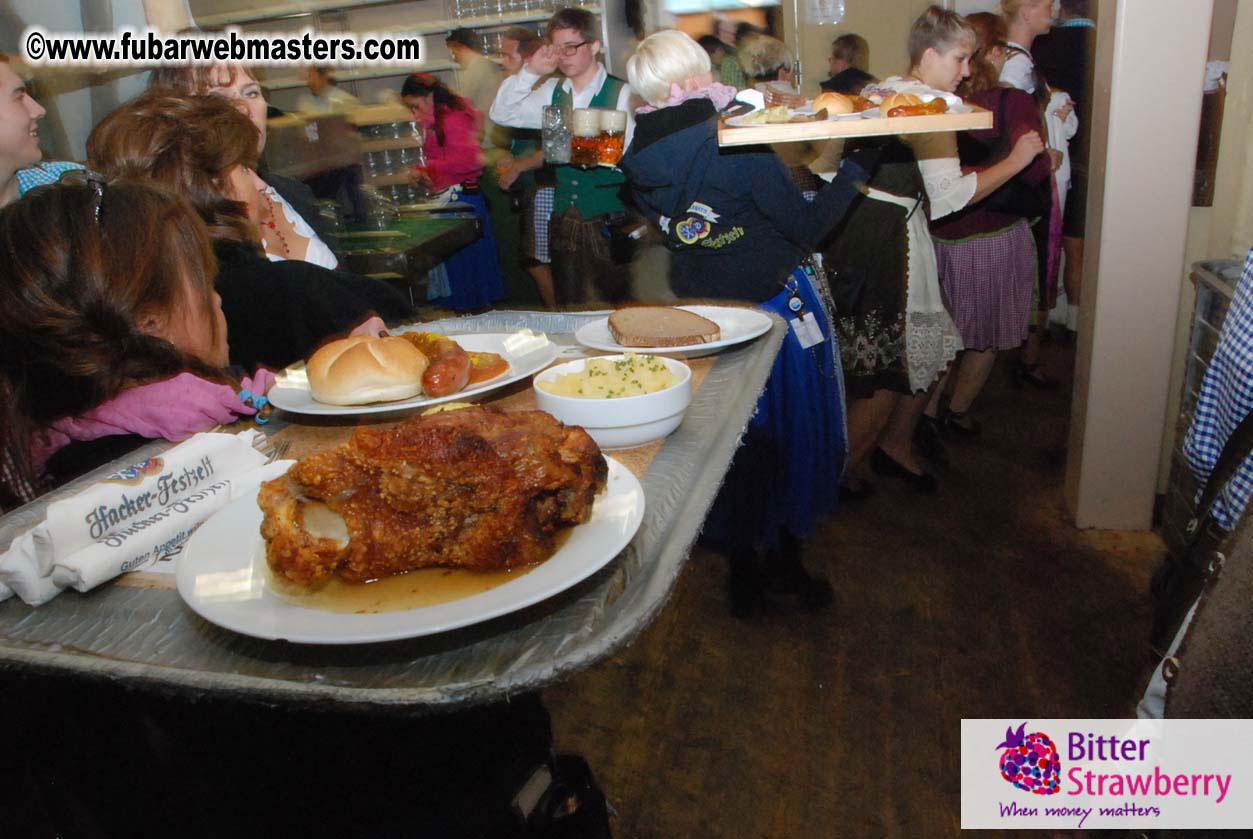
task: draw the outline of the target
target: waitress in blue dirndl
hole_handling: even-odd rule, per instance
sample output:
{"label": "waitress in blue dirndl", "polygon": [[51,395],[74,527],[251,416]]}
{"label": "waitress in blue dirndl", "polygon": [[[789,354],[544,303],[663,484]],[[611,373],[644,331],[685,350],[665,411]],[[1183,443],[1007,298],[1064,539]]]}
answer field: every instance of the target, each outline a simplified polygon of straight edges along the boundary
{"label": "waitress in blue dirndl", "polygon": [[710,81],[708,55],[690,37],[670,29],[645,39],[627,64],[631,85],[650,105],[637,110],[634,137],[621,163],[637,207],[659,225],[671,252],[671,287],[680,298],[746,301],[782,317],[788,328],[771,374],[702,533],[704,538],[729,556],[732,611],[744,615],[776,595],[797,598],[802,606],[819,607],[833,599],[830,584],[804,571],[800,548],[820,515],[834,507],[846,449],[842,380],[822,278],[807,262],[819,240],[834,228],[861,190],[868,174],[859,162],[846,158],[835,180],[808,203],[777,156],[764,147],[718,148],[718,113],[736,93],[733,88]]}
{"label": "waitress in blue dirndl", "polygon": [[424,130],[426,165],[413,171],[412,180],[425,183],[433,193],[460,186],[459,199],[471,206],[481,225],[481,237],[454,254],[430,272],[428,300],[433,304],[460,311],[486,308],[505,296],[505,287],[487,207],[477,185],[483,170],[483,155],[478,138],[483,118],[466,99],[457,95],[434,76],[421,72],[408,75],[401,89],[401,99]]}

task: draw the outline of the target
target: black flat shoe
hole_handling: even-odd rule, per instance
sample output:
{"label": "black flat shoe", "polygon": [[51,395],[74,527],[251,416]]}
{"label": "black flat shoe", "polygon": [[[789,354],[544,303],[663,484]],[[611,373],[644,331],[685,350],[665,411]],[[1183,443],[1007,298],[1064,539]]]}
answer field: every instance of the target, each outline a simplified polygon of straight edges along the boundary
{"label": "black flat shoe", "polygon": [[918,473],[911,470],[893,458],[880,448],[875,448],[872,457],[872,466],[877,473],[903,479],[919,490],[928,491],[935,491],[938,487],[938,482],[934,476],[926,473]]}
{"label": "black flat shoe", "polygon": [[943,432],[950,437],[971,439],[979,436],[981,429],[981,424],[968,416],[966,412],[947,411],[944,417],[943,424]]}
{"label": "black flat shoe", "polygon": [[765,582],[765,593],[774,600],[791,602],[794,607],[803,611],[815,611],[829,606],[834,600],[834,589],[828,580],[810,574],[802,569],[796,570],[784,576],[769,576]]}
{"label": "black flat shoe", "polygon": [[1029,365],[1025,364],[1019,368],[1019,375],[1022,380],[1036,388],[1043,389],[1048,389],[1056,386],[1057,382],[1043,372],[1039,363]]}
{"label": "black flat shoe", "polygon": [[867,480],[850,475],[846,475],[840,482],[838,490],[840,501],[854,501],[870,497],[874,491],[873,485]]}
{"label": "black flat shoe", "polygon": [[764,611],[766,606],[766,595],[759,577],[736,573],[734,569],[728,579],[727,589],[729,610],[732,616],[741,620],[747,620],[759,611]]}
{"label": "black flat shoe", "polygon": [[913,436],[913,442],[918,451],[933,461],[941,463],[945,462],[947,458],[942,439],[942,423],[936,418],[923,414]]}

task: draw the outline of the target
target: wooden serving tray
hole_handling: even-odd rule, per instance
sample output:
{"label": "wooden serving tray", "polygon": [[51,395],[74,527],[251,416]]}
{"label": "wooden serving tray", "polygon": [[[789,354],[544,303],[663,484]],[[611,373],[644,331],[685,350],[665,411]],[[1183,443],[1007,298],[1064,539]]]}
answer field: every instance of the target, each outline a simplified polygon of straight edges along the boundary
{"label": "wooden serving tray", "polygon": [[839,119],[811,122],[766,124],[743,126],[729,126],[724,120],[719,126],[718,139],[721,146],[809,141],[822,139],[988,129],[993,127],[993,113],[972,104],[970,113],[948,113],[932,115],[888,118]]}

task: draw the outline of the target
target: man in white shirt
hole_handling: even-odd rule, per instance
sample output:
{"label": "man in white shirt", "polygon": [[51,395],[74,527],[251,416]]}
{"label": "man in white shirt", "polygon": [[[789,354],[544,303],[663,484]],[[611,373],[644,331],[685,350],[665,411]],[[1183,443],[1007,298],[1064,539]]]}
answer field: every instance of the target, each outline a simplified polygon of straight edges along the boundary
{"label": "man in white shirt", "polygon": [[[608,74],[598,59],[601,49],[599,20],[584,9],[568,8],[555,13],[547,25],[548,44],[535,52],[518,72],[502,81],[489,115],[494,122],[514,128],[541,129],[545,106],[560,105],[570,108],[605,108],[627,112],[625,146],[631,143],[634,126],[630,87],[622,80]],[[625,299],[629,285],[629,264],[614,261],[609,248],[608,226],[628,215],[620,194],[626,180],[618,169],[602,168],[581,169],[571,165],[552,166],[556,181],[550,246],[559,303],[575,303],[596,300],[611,302]],[[557,69],[562,77],[536,83]]]}
{"label": "man in white shirt", "polygon": [[473,106],[485,119],[479,135],[480,142],[484,149],[493,147],[491,127],[486,118],[494,100],[502,78],[501,69],[481,52],[482,44],[480,37],[471,29],[459,28],[450,32],[445,42],[449,52],[460,68],[456,87],[456,91],[471,102]]}
{"label": "man in white shirt", "polygon": [[306,72],[307,93],[302,94],[297,103],[297,110],[301,113],[313,115],[324,115],[345,112],[361,106],[357,98],[338,87],[330,76],[330,69],[326,67],[309,67]]}
{"label": "man in white shirt", "polygon": [[36,165],[41,159],[37,126],[46,111],[29,95],[26,83],[9,64],[8,56],[0,52],[0,207],[10,203],[19,197],[18,171]]}

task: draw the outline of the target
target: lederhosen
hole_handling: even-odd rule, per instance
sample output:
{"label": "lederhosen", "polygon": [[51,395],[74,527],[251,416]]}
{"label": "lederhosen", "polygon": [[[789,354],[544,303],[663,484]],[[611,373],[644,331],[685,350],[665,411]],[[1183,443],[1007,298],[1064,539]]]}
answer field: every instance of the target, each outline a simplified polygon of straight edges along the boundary
{"label": "lederhosen", "polygon": [[[551,169],[555,183],[554,201],[549,241],[559,302],[578,303],[597,298],[611,302],[625,299],[629,288],[629,265],[614,263],[610,250],[608,224],[628,211],[620,195],[626,178],[617,168],[598,167],[586,169],[570,165],[554,165]],[[615,109],[625,82],[617,77],[608,76],[590,102],[588,107]],[[560,82],[553,91],[552,105],[573,107],[571,95]]]}

